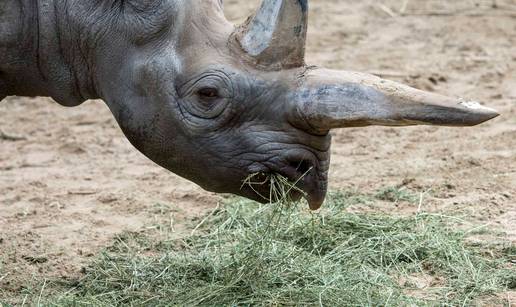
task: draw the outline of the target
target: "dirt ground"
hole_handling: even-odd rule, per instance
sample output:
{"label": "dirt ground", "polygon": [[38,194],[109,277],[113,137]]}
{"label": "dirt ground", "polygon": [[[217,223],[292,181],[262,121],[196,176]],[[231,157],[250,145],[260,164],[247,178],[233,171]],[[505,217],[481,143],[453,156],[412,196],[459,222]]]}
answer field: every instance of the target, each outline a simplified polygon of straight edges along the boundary
{"label": "dirt ground", "polygon": [[[477,99],[500,111],[503,116],[481,126],[465,129],[427,127],[405,128],[366,128],[335,131],[330,184],[332,189],[350,189],[368,192],[407,182],[412,189],[427,192],[423,204],[426,210],[457,210],[464,213],[472,220],[491,225],[507,233],[509,239],[516,243],[516,4],[514,0],[496,1],[464,0],[456,1],[400,0],[364,1],[342,0],[312,0],[307,56],[308,63],[341,69],[370,72],[420,88],[445,94]],[[119,233],[154,229],[166,219],[172,229],[179,232],[186,227],[184,222],[215,207],[221,198],[156,166],[135,150],[123,136],[105,105],[100,101],[90,101],[77,108],[66,109],[46,98],[11,97],[0,103],[0,287],[19,294],[33,280],[77,277],[86,263]],[[240,22],[257,6],[258,0],[226,0],[227,15],[232,20]],[[397,207],[401,212],[415,208]]]}

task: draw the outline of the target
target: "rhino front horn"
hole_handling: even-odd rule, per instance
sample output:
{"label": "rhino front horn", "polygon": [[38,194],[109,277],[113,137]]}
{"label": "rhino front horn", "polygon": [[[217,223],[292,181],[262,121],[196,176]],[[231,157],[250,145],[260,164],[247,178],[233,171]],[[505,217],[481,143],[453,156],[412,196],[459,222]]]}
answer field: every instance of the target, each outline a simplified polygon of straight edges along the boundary
{"label": "rhino front horn", "polygon": [[427,125],[454,126],[475,126],[498,116],[498,112],[474,102],[467,101],[418,90],[395,82],[382,79],[368,74],[320,69],[314,69],[306,74],[301,86],[293,95],[291,99],[295,106],[297,122],[317,133],[326,133],[330,130],[336,128],[357,127],[373,125],[394,126]]}
{"label": "rhino front horn", "polygon": [[258,66],[270,70],[277,70],[304,66],[308,11],[308,0],[264,0],[257,12],[246,21],[237,31],[237,39],[246,55]]}

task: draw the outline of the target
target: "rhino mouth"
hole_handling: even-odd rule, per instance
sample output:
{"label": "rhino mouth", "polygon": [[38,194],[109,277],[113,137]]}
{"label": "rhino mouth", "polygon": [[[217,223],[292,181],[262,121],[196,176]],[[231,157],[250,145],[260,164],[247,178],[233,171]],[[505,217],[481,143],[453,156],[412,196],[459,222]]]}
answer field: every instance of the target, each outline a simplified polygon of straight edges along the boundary
{"label": "rhino mouth", "polygon": [[[291,152],[273,162],[264,164],[262,168],[258,171],[250,172],[249,176],[244,180],[241,189],[245,196],[263,203],[270,202],[277,202],[282,197],[288,200],[294,201],[298,201],[305,197],[312,211],[320,208],[325,198],[327,190],[328,170],[326,166],[330,162],[318,160],[313,154],[297,151]],[[278,186],[279,184],[281,190],[278,195]],[[284,196],[284,191],[288,194]]]}

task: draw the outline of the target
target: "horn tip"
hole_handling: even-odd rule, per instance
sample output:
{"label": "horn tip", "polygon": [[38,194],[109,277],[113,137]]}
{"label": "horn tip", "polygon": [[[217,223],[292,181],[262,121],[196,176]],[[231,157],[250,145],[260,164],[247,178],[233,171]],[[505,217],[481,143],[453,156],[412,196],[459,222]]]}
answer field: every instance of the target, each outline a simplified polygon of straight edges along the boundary
{"label": "horn tip", "polygon": [[474,116],[475,119],[471,123],[472,126],[481,124],[488,121],[500,116],[500,113],[496,110],[482,105],[478,102],[474,101],[463,101],[459,104],[476,116]]}

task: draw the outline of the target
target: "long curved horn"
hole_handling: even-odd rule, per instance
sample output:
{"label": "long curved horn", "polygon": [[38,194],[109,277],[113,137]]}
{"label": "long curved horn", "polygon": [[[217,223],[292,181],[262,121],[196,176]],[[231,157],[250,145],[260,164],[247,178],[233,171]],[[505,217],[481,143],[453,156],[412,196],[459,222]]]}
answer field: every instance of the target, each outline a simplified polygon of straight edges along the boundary
{"label": "long curved horn", "polygon": [[350,72],[317,69],[306,72],[304,81],[300,88],[294,93],[291,101],[295,105],[293,115],[298,123],[317,133],[327,133],[330,129],[373,125],[394,126],[427,125],[454,126],[475,126],[500,115],[495,110],[482,106],[477,103],[443,96],[418,90],[392,81],[385,80],[366,74]]}
{"label": "long curved horn", "polygon": [[255,15],[250,17],[242,27],[238,31],[237,38],[242,48],[248,56],[254,60],[257,65],[275,70],[286,68],[299,67],[304,66],[308,10],[308,0],[264,0]]}

